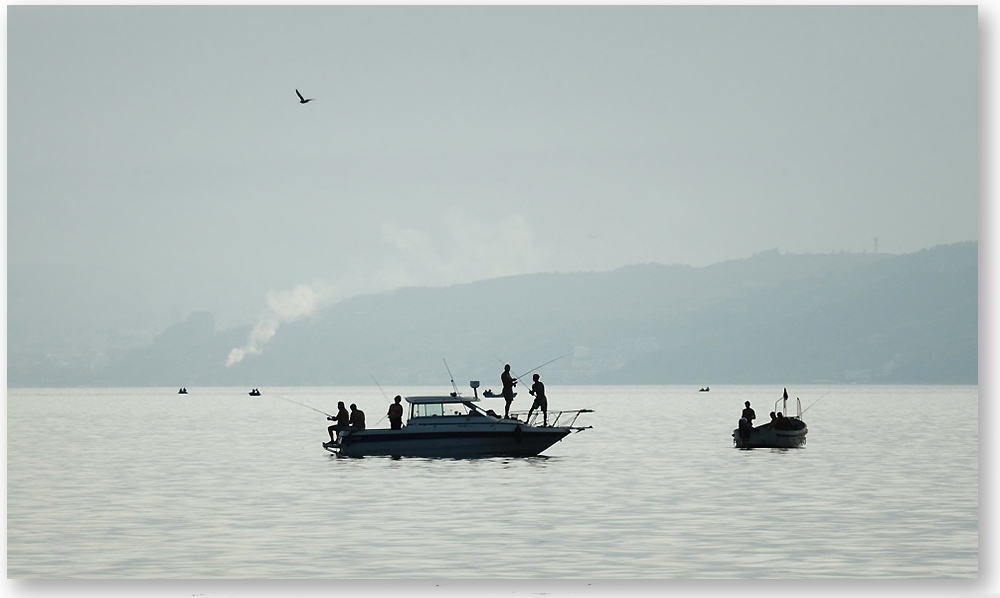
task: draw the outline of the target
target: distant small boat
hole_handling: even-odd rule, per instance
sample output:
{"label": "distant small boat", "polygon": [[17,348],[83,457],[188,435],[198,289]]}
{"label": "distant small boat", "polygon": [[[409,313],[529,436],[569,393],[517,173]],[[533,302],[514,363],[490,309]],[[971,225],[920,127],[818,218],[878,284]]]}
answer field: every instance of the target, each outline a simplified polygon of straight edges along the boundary
{"label": "distant small boat", "polygon": [[251,390],[249,394],[251,396],[261,396],[261,394],[259,390],[255,388],[256,389]]}
{"label": "distant small boat", "polygon": [[178,394],[188,394],[186,388],[180,388],[178,392]]}
{"label": "distant small boat", "polygon": [[[483,396],[486,398],[503,398],[503,395],[494,393],[491,389],[485,390]],[[513,395],[515,398],[517,395],[516,391]]]}
{"label": "distant small boat", "polygon": [[709,386],[704,388],[700,389],[699,392],[709,392],[710,390]]}

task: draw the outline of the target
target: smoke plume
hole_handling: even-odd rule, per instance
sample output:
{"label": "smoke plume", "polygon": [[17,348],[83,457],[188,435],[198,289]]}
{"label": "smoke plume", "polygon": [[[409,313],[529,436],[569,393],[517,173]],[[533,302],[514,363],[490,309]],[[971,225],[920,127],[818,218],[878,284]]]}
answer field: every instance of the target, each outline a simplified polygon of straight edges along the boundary
{"label": "smoke plume", "polygon": [[312,314],[329,295],[308,285],[299,285],[289,291],[283,291],[275,293],[269,293],[266,298],[267,308],[263,313],[253,329],[245,346],[232,349],[226,361],[227,367],[239,362],[246,356],[261,353],[262,346],[272,339],[282,324],[294,321]]}

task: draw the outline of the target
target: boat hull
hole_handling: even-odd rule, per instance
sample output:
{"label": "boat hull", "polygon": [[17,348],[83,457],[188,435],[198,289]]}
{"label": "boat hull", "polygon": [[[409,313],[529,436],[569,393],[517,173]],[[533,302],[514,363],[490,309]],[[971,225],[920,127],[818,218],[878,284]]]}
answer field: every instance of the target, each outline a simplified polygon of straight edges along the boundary
{"label": "boat hull", "polygon": [[408,426],[400,430],[388,430],[382,429],[351,431],[343,433],[336,444],[325,443],[324,447],[329,451],[344,456],[393,456],[467,458],[488,457],[535,457],[570,433],[570,427],[537,427],[520,424],[499,424],[492,426]]}
{"label": "boat hull", "polygon": [[797,448],[805,445],[808,428],[803,424],[801,429],[793,430],[778,430],[766,425],[754,428],[749,431],[748,437],[744,438],[738,427],[733,432],[734,445],[738,448]]}

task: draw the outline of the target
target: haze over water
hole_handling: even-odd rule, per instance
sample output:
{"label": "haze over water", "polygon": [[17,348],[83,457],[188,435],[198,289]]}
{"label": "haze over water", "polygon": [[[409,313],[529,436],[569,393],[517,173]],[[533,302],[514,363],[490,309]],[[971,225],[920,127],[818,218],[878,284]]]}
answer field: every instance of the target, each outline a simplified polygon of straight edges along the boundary
{"label": "haze over water", "polygon": [[[14,578],[713,578],[974,578],[978,577],[978,389],[973,386],[816,386],[789,388],[789,395],[801,397],[810,431],[805,449],[737,451],[730,438],[745,399],[766,419],[782,389],[768,386],[713,386],[710,394],[680,386],[556,387],[550,389],[550,409],[594,408],[577,423],[594,426],[555,445],[539,459],[339,459],[324,452],[325,416],[281,397],[333,413],[337,400],[357,403],[377,425],[388,404],[376,388],[262,388],[263,397],[248,397],[244,388],[191,388],[189,396],[176,396],[176,389],[10,389],[8,403],[8,576]],[[397,388],[387,393],[425,394],[443,389]]]}
{"label": "haze over water", "polygon": [[[414,286],[444,286],[522,274],[608,271],[634,264],[711,265],[761,254],[905,253],[979,238],[980,212],[989,216],[980,115],[989,95],[989,6],[774,6],[102,7],[8,6],[8,373],[23,365],[45,384],[116,384],[71,381],[66,364],[91,372],[186,322],[212,317],[205,334],[248,328],[209,359],[257,368],[304,319],[358,295]],[[979,574],[978,387],[812,386],[788,389],[808,406],[809,442],[802,451],[733,450],[730,435],[745,399],[765,418],[781,388],[717,386],[707,395],[682,387],[550,387],[552,409],[593,408],[592,429],[565,439],[536,460],[336,459],[321,449],[327,423],[320,413],[278,399],[279,395],[332,412],[338,399],[360,404],[375,425],[387,405],[373,388],[261,388],[265,396],[250,400],[244,388],[204,388],[170,375],[125,384],[186,384],[192,394],[178,398],[175,389],[8,389],[8,576],[15,578],[338,578],[321,595],[343,590],[342,579],[531,578],[595,579],[796,578],[846,579],[960,579],[966,590]],[[898,325],[936,361],[954,356],[933,329],[958,329],[922,314]],[[446,355],[423,332],[410,339],[425,355]],[[164,374],[159,355],[126,371]],[[544,337],[537,328],[511,339],[518,350]],[[879,317],[864,305],[830,321],[835,330],[860,313]],[[401,371],[400,359],[380,370],[364,359],[352,371]],[[732,361],[770,347],[755,341]],[[524,312],[490,316],[491,320],[524,321]],[[890,305],[901,314],[916,303],[907,297]],[[780,317],[767,327],[789,335]],[[871,349],[863,339],[842,353]],[[405,347],[396,326],[391,347]],[[320,350],[324,368],[337,358]],[[300,105],[296,89],[316,101]]]}

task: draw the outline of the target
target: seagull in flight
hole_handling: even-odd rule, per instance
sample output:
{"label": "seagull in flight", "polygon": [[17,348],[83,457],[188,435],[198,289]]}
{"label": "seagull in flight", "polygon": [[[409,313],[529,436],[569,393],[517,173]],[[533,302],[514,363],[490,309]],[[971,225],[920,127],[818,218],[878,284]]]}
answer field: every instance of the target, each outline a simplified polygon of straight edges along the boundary
{"label": "seagull in flight", "polygon": [[313,100],[312,98],[308,99],[304,98],[300,92],[296,89],[296,93],[299,98],[300,102],[300,104],[305,104]]}

